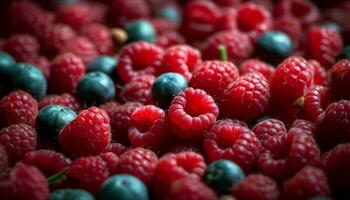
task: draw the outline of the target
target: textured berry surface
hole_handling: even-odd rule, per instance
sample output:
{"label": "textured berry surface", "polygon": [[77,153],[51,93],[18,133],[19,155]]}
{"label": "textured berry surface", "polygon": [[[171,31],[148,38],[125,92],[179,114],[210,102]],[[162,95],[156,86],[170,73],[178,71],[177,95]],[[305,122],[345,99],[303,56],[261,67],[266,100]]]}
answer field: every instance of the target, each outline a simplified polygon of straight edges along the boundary
{"label": "textured berry surface", "polygon": [[115,50],[112,35],[106,26],[105,26],[98,24],[89,24],[91,25],[84,26],[81,31],[82,35],[83,35],[89,39],[94,45],[99,54],[111,54]]}
{"label": "textured berry surface", "polygon": [[194,179],[189,178],[185,178],[178,181],[177,181],[172,184],[169,196],[169,200],[186,200],[190,199],[192,200],[196,199],[207,200],[213,200],[217,199],[215,193],[203,183],[201,181]]}
{"label": "textured berry surface", "polygon": [[313,74],[314,72],[313,78],[314,84],[319,85],[327,85],[328,81],[327,73],[326,69],[322,66],[321,65],[318,61],[312,59],[307,61],[309,62],[311,68],[313,68]]}
{"label": "textured berry surface", "polygon": [[3,50],[7,52],[12,56],[14,57],[17,62],[25,62],[32,61],[38,56],[39,46],[38,42],[33,36],[25,34],[20,34],[18,35],[14,35],[9,38],[5,43],[3,49]]}
{"label": "textured berry surface", "polygon": [[0,180],[1,180],[5,177],[7,176],[9,165],[8,161],[8,157],[5,147],[2,145],[0,145],[0,171],[1,169],[0,174]]}
{"label": "textured berry surface", "polygon": [[140,75],[142,76],[137,76],[133,78],[130,82],[125,85],[119,96],[122,102],[138,102],[142,103],[146,105],[149,104],[153,104],[152,91],[152,87],[154,80],[155,82],[155,77],[152,75]]}
{"label": "textured berry surface", "polygon": [[93,20],[93,15],[90,14],[90,9],[87,3],[74,3],[72,4],[67,4],[60,6],[57,12],[57,21],[58,21],[62,23],[70,25],[74,29],[78,30],[85,25],[92,22]]}
{"label": "textured berry surface", "polygon": [[39,101],[38,106],[39,110],[40,110],[46,106],[51,105],[59,105],[64,106],[73,110],[73,111],[77,112],[81,110],[81,106],[77,99],[75,97],[68,93],[64,93],[60,95],[54,95],[54,94],[46,96]]}
{"label": "textured berry surface", "polygon": [[279,136],[287,133],[287,130],[284,123],[281,121],[276,119],[270,118],[271,119],[267,119],[260,122],[253,127],[252,130],[259,140],[263,143],[264,143],[269,139],[272,137],[277,136]]}
{"label": "textured berry surface", "polygon": [[88,39],[84,37],[77,37],[64,44],[66,45],[64,45],[62,48],[61,52],[69,52],[74,54],[78,56],[84,63],[85,64],[87,64],[94,60],[98,55],[98,53],[93,43]]}
{"label": "textured berry surface", "polygon": [[344,59],[339,61],[335,64],[333,66],[331,69],[331,86],[332,90],[338,99],[350,99],[349,89],[345,86],[350,83],[350,60],[348,59]]}
{"label": "textured berry surface", "polygon": [[270,65],[264,62],[257,59],[249,59],[241,63],[239,70],[240,74],[245,75],[243,74],[252,73],[259,73],[263,75],[268,81],[270,81],[274,75],[275,71],[275,69]]}
{"label": "textured berry surface", "polygon": [[100,156],[106,163],[109,170],[110,175],[111,174],[115,174],[116,168],[117,164],[118,166],[119,160],[119,156],[116,154],[112,152],[108,151],[107,152],[101,153]]}
{"label": "textured berry surface", "polygon": [[304,105],[304,110],[305,116],[308,120],[313,121],[313,122],[317,120],[318,116],[325,110],[330,102],[331,98],[330,92],[329,88],[328,88],[324,86],[312,86],[308,91],[305,96]]}

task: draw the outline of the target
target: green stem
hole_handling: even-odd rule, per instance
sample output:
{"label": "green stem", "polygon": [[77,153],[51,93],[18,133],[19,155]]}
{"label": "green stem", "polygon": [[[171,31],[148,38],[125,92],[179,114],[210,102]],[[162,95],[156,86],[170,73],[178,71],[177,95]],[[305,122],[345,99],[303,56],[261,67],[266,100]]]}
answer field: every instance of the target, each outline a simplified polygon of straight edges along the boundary
{"label": "green stem", "polygon": [[223,61],[227,61],[228,59],[227,49],[226,49],[225,45],[222,44],[218,46],[219,51],[220,55],[220,59]]}
{"label": "green stem", "polygon": [[57,173],[49,177],[48,178],[47,180],[49,185],[55,185],[64,181],[64,179],[65,181],[67,177],[66,176],[67,171],[68,173],[68,168],[64,168],[64,169]]}

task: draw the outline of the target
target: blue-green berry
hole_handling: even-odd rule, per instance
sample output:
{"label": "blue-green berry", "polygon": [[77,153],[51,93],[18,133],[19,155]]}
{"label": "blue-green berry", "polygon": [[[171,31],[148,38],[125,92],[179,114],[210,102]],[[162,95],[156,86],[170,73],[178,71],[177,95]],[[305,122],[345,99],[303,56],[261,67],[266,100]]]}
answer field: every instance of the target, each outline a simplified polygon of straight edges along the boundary
{"label": "blue-green berry", "polygon": [[114,72],[117,65],[117,60],[114,58],[110,56],[100,56],[90,63],[88,67],[88,72],[93,72],[95,71],[102,72],[110,76],[112,76]]}
{"label": "blue-green berry", "polygon": [[133,21],[127,24],[126,29],[126,30],[128,37],[128,42],[142,41],[153,42],[151,43],[155,42],[156,38],[156,33],[155,29],[151,23],[145,20],[135,20],[137,21]]}
{"label": "blue-green berry", "polygon": [[84,190],[78,189],[60,189],[55,191],[50,195],[49,200],[95,200],[95,198],[88,192]]}
{"label": "blue-green berry", "polygon": [[15,60],[8,54],[4,52],[0,52],[0,77],[3,77],[8,75],[9,73],[9,71],[14,64],[15,66]]}
{"label": "blue-green berry", "polygon": [[172,21],[177,22],[177,23],[181,21],[181,14],[177,8],[171,6],[167,6],[162,8],[157,12],[156,17],[157,15],[157,17],[166,19]]}
{"label": "blue-green berry", "polygon": [[350,59],[350,45],[349,45],[345,47],[344,47],[342,52],[340,56],[340,58]]}

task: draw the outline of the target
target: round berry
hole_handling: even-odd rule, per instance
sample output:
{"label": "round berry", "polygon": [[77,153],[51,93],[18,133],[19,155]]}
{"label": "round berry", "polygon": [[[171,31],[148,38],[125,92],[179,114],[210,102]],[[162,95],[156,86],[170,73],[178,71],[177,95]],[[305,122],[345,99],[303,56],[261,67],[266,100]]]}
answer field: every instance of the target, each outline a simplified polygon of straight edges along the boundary
{"label": "round berry", "polygon": [[259,73],[261,74],[270,82],[275,73],[275,68],[272,66],[264,62],[257,59],[249,59],[241,63],[239,70],[240,74],[243,75],[249,73]]}
{"label": "round berry", "polygon": [[270,118],[257,123],[252,129],[252,130],[257,137],[260,141],[260,142],[264,143],[269,139],[272,137],[282,135],[288,132],[287,131],[287,130],[284,123],[281,121],[276,119]]}
{"label": "round berry", "polygon": [[51,193],[49,200],[95,200],[95,198],[88,192],[84,190],[80,189],[60,189]]}
{"label": "round berry", "polygon": [[177,23],[181,21],[181,14],[177,8],[173,6],[166,6],[157,11],[156,16],[160,18],[162,18],[176,22],[178,22]]}
{"label": "round berry", "polygon": [[9,53],[17,62],[29,62],[33,60],[38,56],[39,48],[39,44],[35,37],[32,36],[27,34],[16,34],[12,36],[5,42],[5,43],[3,48],[5,52]]}
{"label": "round berry", "polygon": [[150,104],[154,104],[153,101],[154,103],[152,96],[152,86],[155,79],[156,78],[152,75],[140,75],[142,76],[137,76],[133,78],[130,82],[126,84],[119,94],[120,101],[123,102],[138,102],[142,103],[146,105]]}
{"label": "round berry", "polygon": [[70,94],[66,93],[64,93],[60,95],[53,95],[55,94],[49,95],[47,95],[40,100],[38,104],[39,110],[49,105],[58,105],[63,106],[69,108],[74,111],[77,112],[81,111],[81,107],[82,107],[76,98]]}
{"label": "round berry", "polygon": [[173,183],[168,198],[170,200],[193,200],[197,199],[204,200],[215,200],[217,199],[216,195],[212,190],[199,180],[190,178],[183,178]]}
{"label": "round berry", "polygon": [[350,84],[350,59],[343,59],[334,64],[330,71],[331,79],[331,86],[332,90],[336,96],[337,99],[349,99],[350,101],[350,95],[349,93],[350,91],[347,85]]}
{"label": "round berry", "polygon": [[88,64],[92,61],[98,57],[98,53],[95,46],[94,45],[90,40],[86,38],[81,36],[82,37],[77,37],[68,41],[61,49],[60,53],[72,53],[79,57],[83,62],[83,63],[87,65]]}
{"label": "round berry", "polygon": [[[0,51],[0,75],[1,79],[6,78],[9,74],[11,68],[15,65],[15,61],[12,56],[4,52]],[[0,81],[3,82],[3,80]]]}
{"label": "round berry", "polygon": [[304,103],[304,112],[306,119],[311,120],[309,121],[315,122],[320,114],[325,110],[331,101],[331,96],[329,88],[328,88],[324,86],[316,85],[311,87],[308,91],[305,96]]}
{"label": "round berry", "polygon": [[110,76],[112,76],[114,72],[117,65],[117,60],[114,58],[110,56],[101,56],[99,57],[98,57],[94,60],[88,65],[88,72],[96,72],[94,71],[102,72]]}
{"label": "round berry", "polygon": [[128,35],[128,42],[143,41],[151,42],[155,42],[156,38],[156,32],[152,24],[145,20],[137,20],[135,21],[129,22],[126,27],[126,31]]}
{"label": "round berry", "polygon": [[350,59],[350,45],[344,47],[342,52],[340,56],[342,58]]}

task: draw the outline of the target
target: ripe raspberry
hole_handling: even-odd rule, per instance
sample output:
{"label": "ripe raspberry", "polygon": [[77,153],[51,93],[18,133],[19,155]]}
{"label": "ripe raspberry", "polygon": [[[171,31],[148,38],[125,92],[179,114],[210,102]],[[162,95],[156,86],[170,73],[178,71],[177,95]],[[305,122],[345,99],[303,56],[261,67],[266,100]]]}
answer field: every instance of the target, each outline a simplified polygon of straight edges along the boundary
{"label": "ripe raspberry", "polygon": [[235,198],[242,200],[249,200],[253,199],[258,200],[277,200],[279,195],[279,191],[278,186],[275,181],[264,175],[260,174],[251,174],[241,181],[238,185],[234,187],[232,194],[233,194]]}
{"label": "ripe raspberry", "polygon": [[118,103],[114,101],[109,101],[111,102],[108,102],[99,106],[99,108],[103,110],[108,114],[109,118],[111,118],[114,114],[114,113],[117,109],[119,105]]}
{"label": "ripe raspberry", "polygon": [[258,165],[261,172],[276,180],[281,181],[291,176],[298,171],[303,167],[308,164],[313,165],[317,165],[320,160],[320,151],[312,135],[305,134],[301,134],[298,132],[291,131],[284,135],[272,137],[264,143],[263,149],[259,157],[258,161]]}
{"label": "ripe raspberry", "polygon": [[307,40],[306,48],[307,54],[308,52],[309,57],[316,59],[320,64],[326,68],[330,68],[336,61],[336,57],[340,54],[343,48],[343,42],[341,36],[335,31],[331,29],[327,28],[323,28],[315,27],[310,30],[307,35],[306,42]]}
{"label": "ripe raspberry", "polygon": [[203,154],[202,144],[201,144],[197,142],[188,142],[181,140],[176,140],[176,137],[172,142],[171,146],[167,149],[164,151],[167,153],[175,153],[186,152],[188,151],[197,153],[202,154]]}
{"label": "ripe raspberry", "polygon": [[119,156],[116,154],[112,152],[104,152],[99,155],[106,163],[109,170],[109,172],[111,175],[117,173],[115,172],[116,170],[116,166],[118,165],[119,161]]}
{"label": "ripe raspberry", "polygon": [[40,100],[38,104],[39,110],[49,105],[59,105],[64,106],[71,109],[76,112],[79,112],[82,108],[82,106],[81,106],[76,98],[70,94],[66,93],[64,93],[60,95],[48,95],[44,97]]}
{"label": "ripe raspberry", "polygon": [[306,166],[299,171],[294,177],[284,184],[280,197],[281,199],[290,200],[298,199],[303,200],[307,200],[312,197],[319,196],[326,196],[330,195],[330,191],[326,175],[322,170],[311,166]]}
{"label": "ripe raspberry", "polygon": [[31,63],[32,64],[39,69],[40,69],[40,70],[44,75],[47,80],[49,79],[50,73],[50,63],[48,59],[46,57],[42,56],[38,56],[38,57],[35,58],[37,59],[32,60]]}
{"label": "ripe raspberry", "polygon": [[138,148],[132,149],[127,151],[120,156],[120,159],[118,164],[116,167],[116,172],[122,174],[129,174],[134,176],[138,178],[145,183],[145,185],[150,187],[152,184],[152,180],[158,160],[157,156],[153,151],[139,147]]}
{"label": "ripe raspberry", "polygon": [[133,101],[142,103],[146,105],[151,104],[153,104],[152,91],[152,87],[154,80],[155,82],[155,77],[152,75],[139,75],[141,76],[136,76],[132,78],[130,82],[125,85],[120,94],[120,98],[122,102],[124,102]]}
{"label": "ripe raspberry", "polygon": [[68,93],[74,93],[77,85],[78,85],[80,79],[84,76],[85,72],[85,68],[84,64],[80,58],[75,55],[71,53],[66,53],[58,55],[51,64],[50,71],[51,75],[49,81],[49,86],[52,92],[59,94],[67,92]]}
{"label": "ripe raspberry", "polygon": [[312,59],[307,61],[309,62],[311,68],[313,68],[313,74],[314,72],[313,78],[314,84],[319,85],[327,85],[328,80],[327,73],[326,69],[320,65],[321,64],[317,61]]}
{"label": "ripe raspberry", "polygon": [[183,178],[187,178],[200,179],[205,171],[206,167],[205,161],[201,155],[193,152],[182,152],[175,154],[171,153],[164,156],[158,161],[154,175],[154,193],[159,199],[167,197],[170,191],[171,186],[174,182]]}
{"label": "ripe raspberry", "polygon": [[71,164],[69,168],[68,175],[69,179],[70,179],[80,187],[92,193],[93,194],[97,194],[100,189],[102,184],[109,176],[109,170],[106,162],[101,158],[97,156],[90,156],[88,157],[82,157],[77,159]]}
{"label": "ripe raspberry", "polygon": [[29,152],[25,154],[23,159],[24,160],[20,161],[27,165],[32,165],[36,167],[47,177],[51,176],[61,171],[65,168],[71,163],[70,159],[65,157],[63,154],[52,150],[48,150],[42,149],[43,150],[38,150]]}
{"label": "ripe raspberry", "polygon": [[98,53],[94,45],[91,41],[84,37],[76,37],[65,44],[62,48],[61,53],[65,53],[68,52],[73,53],[79,57],[80,57],[83,62],[87,65],[88,64],[92,61],[98,57]]}
{"label": "ripe raspberry", "polygon": [[326,109],[329,104],[331,100],[330,91],[328,87],[316,85],[311,87],[308,91],[305,96],[304,105],[304,113],[306,118],[311,121],[314,122],[316,121],[318,116]]}
{"label": "ripe raspberry", "polygon": [[234,64],[230,62],[218,61],[206,61],[197,65],[190,80],[189,84],[191,87],[201,89],[205,91],[210,95],[216,100],[219,100],[228,84],[235,81],[239,76],[238,70]]}
{"label": "ripe raspberry", "polygon": [[257,59],[251,59],[247,60],[242,63],[241,64],[239,70],[240,74],[243,75],[249,73],[258,73],[262,74],[270,83],[270,81],[274,75],[275,71],[275,68],[272,66],[264,62]]}
{"label": "ripe raspberry", "polygon": [[74,3],[70,4],[65,4],[59,7],[57,11],[57,21],[68,25],[77,30],[92,22],[93,22],[93,18],[91,14],[91,10],[88,4],[84,3]]}
{"label": "ripe raspberry", "polygon": [[303,32],[303,30],[300,21],[296,18],[292,16],[287,15],[276,19],[274,22],[274,29],[281,31],[288,35],[292,40],[293,41],[294,49],[296,49],[298,48],[302,38]]}
{"label": "ripe raspberry", "polygon": [[241,0],[215,0],[213,1],[219,5],[219,6],[223,7],[238,6],[241,2]]}
{"label": "ripe raspberry", "polygon": [[178,138],[188,140],[197,140],[203,138],[203,130],[207,129],[210,125],[214,124],[219,112],[219,110],[212,97],[210,96],[204,91],[200,89],[187,88],[184,92],[181,93],[173,99],[169,108],[168,112],[168,116],[170,123],[173,132]]}
{"label": "ripe raspberry", "polygon": [[82,28],[81,32],[83,36],[87,37],[95,46],[99,54],[111,54],[113,53],[115,49],[114,47],[114,43],[111,32],[110,32],[106,26],[99,24],[92,24],[82,27]]}
{"label": "ripe raspberry", "polygon": [[117,155],[119,156],[125,152],[131,148],[129,148],[120,143],[110,143],[106,149],[105,152],[112,152]]}
{"label": "ripe raspberry", "polygon": [[215,194],[212,189],[211,189],[199,180],[190,178],[184,178],[177,181],[172,184],[168,198],[170,200],[193,200],[197,199],[206,200],[216,200],[217,198]]}
{"label": "ripe raspberry", "polygon": [[161,18],[153,18],[149,19],[149,21],[154,28],[157,34],[161,34],[165,32],[171,31],[175,31],[177,28],[178,24],[173,21],[167,19]]}
{"label": "ripe raspberry", "polygon": [[229,7],[227,8],[225,8],[222,12],[222,14],[219,20],[218,29],[221,30],[228,30],[237,29],[237,25],[236,21],[237,11],[235,8]]}
{"label": "ripe raspberry", "polygon": [[149,74],[153,75],[160,66],[163,52],[161,48],[153,44],[141,41],[142,42],[135,42],[124,47],[121,51],[117,68],[117,72],[122,81],[126,83],[130,82],[131,79],[136,76],[141,75]]}
{"label": "ripe raspberry", "polygon": [[185,39],[178,33],[174,31],[169,31],[162,33],[158,35],[157,36],[155,44],[165,49],[176,45],[183,44],[185,43]]}
{"label": "ripe raspberry", "polygon": [[132,113],[131,118],[130,126],[128,132],[129,139],[131,143],[135,148],[140,146],[151,149],[155,151],[159,151],[164,145],[168,143],[170,135],[169,133],[170,131],[166,114],[163,110],[157,107],[152,105],[147,105],[149,106],[144,106],[137,109]]}
{"label": "ripe raspberry", "polygon": [[6,177],[7,177],[8,173],[7,175],[9,169],[7,168],[9,168],[8,157],[6,150],[4,146],[0,144],[0,180],[2,180]]}
{"label": "ripe raspberry", "polygon": [[225,159],[233,161],[239,165],[245,172],[249,172],[254,166],[259,153],[260,143],[258,139],[254,134],[254,133],[247,128],[240,125],[231,120],[227,119],[228,120],[220,120],[215,123],[206,133],[205,139],[203,143],[203,147],[207,158],[209,162],[212,162],[221,159]]}
{"label": "ripe raspberry", "polygon": [[158,74],[162,74],[168,72],[174,72],[178,73],[182,75],[188,80],[190,80],[192,73],[195,69],[196,65],[200,63],[201,61],[201,56],[198,50],[191,47],[187,45],[178,45],[168,48],[164,53],[163,62],[162,66],[159,70]]}
{"label": "ripe raspberry", "polygon": [[283,122],[279,120],[271,118],[268,119],[263,121],[262,121],[255,125],[252,129],[252,130],[263,145],[267,141],[272,137],[279,136],[287,133],[287,130]]}
{"label": "ripe raspberry", "polygon": [[206,60],[214,60],[220,58],[218,47],[220,45],[225,45],[227,52],[229,60],[237,64],[245,59],[249,58],[252,55],[253,47],[249,40],[249,38],[244,34],[238,31],[234,30],[225,31],[219,32],[211,36],[204,44],[201,49],[202,56]]}
{"label": "ripe raspberry", "polygon": [[32,61],[37,58],[39,50],[39,45],[37,39],[32,36],[28,34],[18,34],[12,36],[7,40],[6,41],[4,45],[3,50],[11,55],[18,62],[28,62]]}
{"label": "ripe raspberry", "polygon": [[350,142],[350,101],[344,100],[330,104],[324,112],[318,116],[316,123],[316,127],[315,136],[317,142],[322,150],[328,150],[340,143]]}
{"label": "ripe raspberry", "polygon": [[290,127],[289,132],[289,133],[294,132],[294,133],[298,132],[304,134],[308,134],[312,136],[313,136],[313,134],[315,127],[313,123],[309,121],[302,119],[297,119],[297,121],[296,119]]}
{"label": "ripe raspberry", "polygon": [[331,77],[331,86],[332,90],[335,94],[338,99],[350,99],[349,89],[348,89],[347,85],[350,84],[350,60],[348,59],[343,59],[334,64],[330,71]]}
{"label": "ripe raspberry", "polygon": [[87,155],[96,155],[104,151],[107,147],[110,142],[111,138],[111,128],[109,124],[109,118],[106,112],[96,107],[90,107],[90,108],[79,113],[79,115],[72,121],[61,130],[59,136],[59,141],[63,149],[67,152],[76,157]]}
{"label": "ripe raspberry", "polygon": [[27,124],[31,126],[34,126],[36,116],[38,112],[38,104],[36,100],[28,93],[20,90],[18,91],[14,91],[9,94],[1,99],[0,102],[0,127],[5,127],[12,124],[23,123]]}

